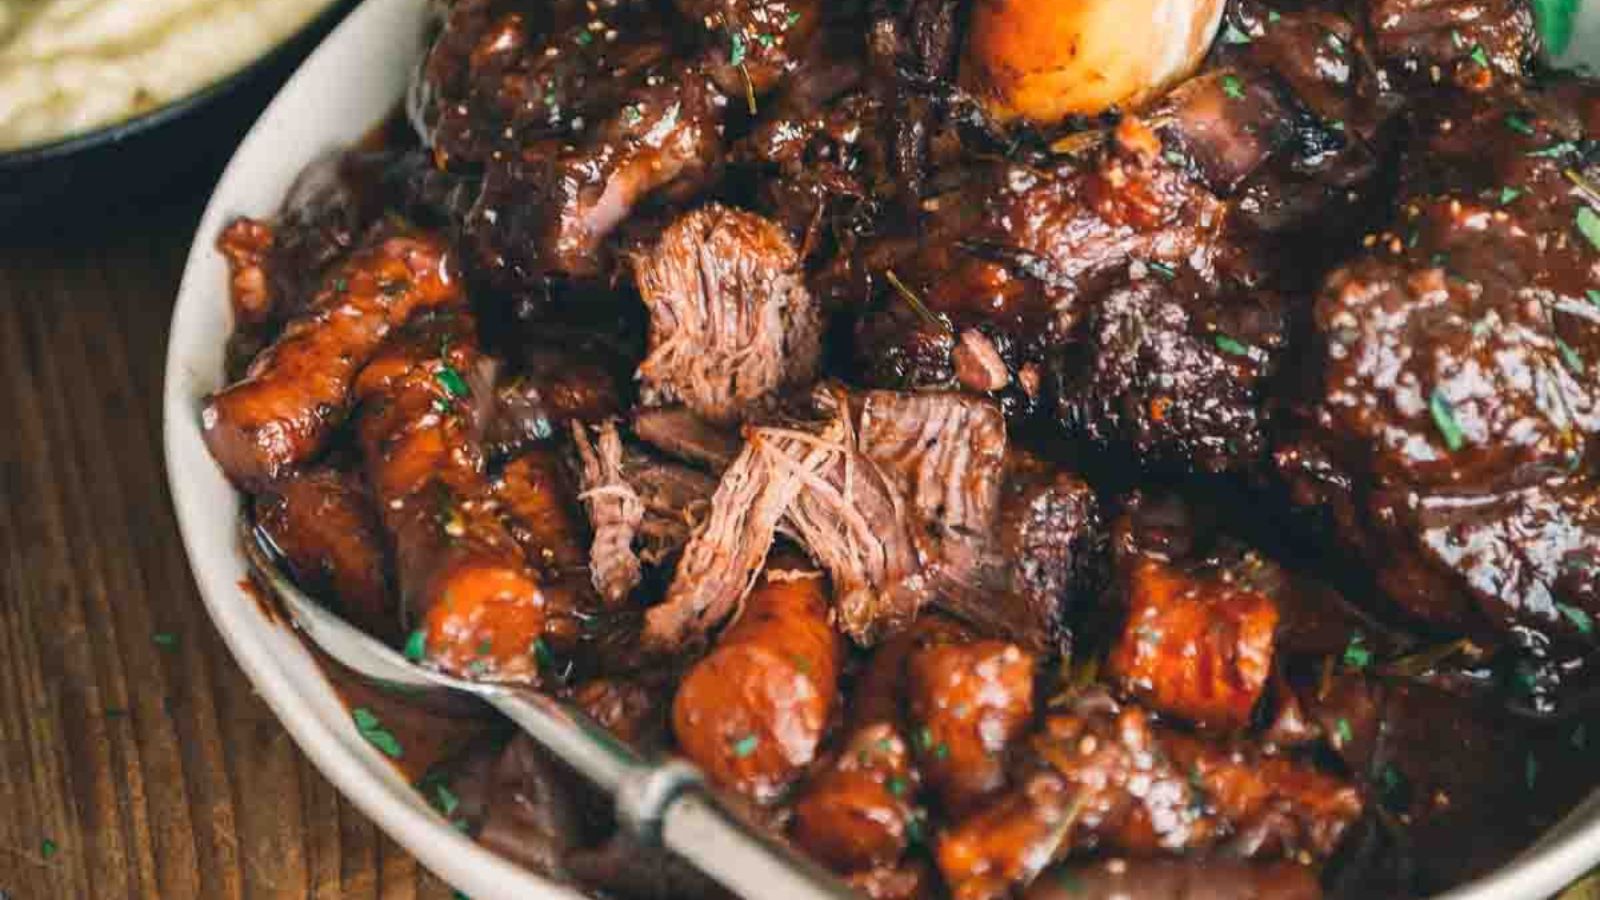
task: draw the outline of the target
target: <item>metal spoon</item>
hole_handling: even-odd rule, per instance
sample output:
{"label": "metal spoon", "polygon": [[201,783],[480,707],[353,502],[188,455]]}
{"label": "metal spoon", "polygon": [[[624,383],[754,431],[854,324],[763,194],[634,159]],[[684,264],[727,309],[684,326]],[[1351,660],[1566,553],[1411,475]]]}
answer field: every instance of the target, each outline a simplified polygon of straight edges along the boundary
{"label": "metal spoon", "polygon": [[683,760],[648,761],[578,709],[552,697],[515,687],[466,681],[413,664],[398,652],[341,619],[300,590],[277,566],[278,552],[268,536],[242,516],[241,542],[254,575],[282,601],[302,631],[334,659],[362,676],[414,689],[468,693],[487,701],[545,748],[614,797],[618,821],[636,840],[648,846],[665,846],[737,895],[764,900],[841,900],[860,896],[817,865],[745,824],[709,792],[698,769]]}

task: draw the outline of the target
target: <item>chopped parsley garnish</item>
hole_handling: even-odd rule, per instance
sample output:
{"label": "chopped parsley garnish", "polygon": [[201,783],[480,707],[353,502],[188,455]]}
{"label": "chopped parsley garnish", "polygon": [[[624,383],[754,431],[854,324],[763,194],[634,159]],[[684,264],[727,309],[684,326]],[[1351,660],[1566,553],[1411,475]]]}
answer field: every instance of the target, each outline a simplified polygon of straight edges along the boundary
{"label": "chopped parsley garnish", "polygon": [[1519,189],[1510,187],[1506,187],[1501,189],[1499,196],[1499,204],[1504,205],[1511,203],[1524,193]]}
{"label": "chopped parsley garnish", "polygon": [[1591,304],[1600,307],[1600,290],[1594,289],[1588,289],[1585,293],[1586,297]]}
{"label": "chopped parsley garnish", "polygon": [[899,797],[904,796],[908,788],[907,782],[904,779],[897,776],[889,779],[886,785],[892,796]]}
{"label": "chopped parsley garnish", "polygon": [[1176,272],[1171,266],[1164,263],[1152,261],[1147,263],[1147,268],[1167,280],[1172,280],[1176,278]]}
{"label": "chopped parsley garnish", "polygon": [[1252,42],[1251,36],[1240,29],[1231,22],[1228,22],[1225,26],[1222,36],[1223,42],[1230,45],[1237,45],[1248,44]]}
{"label": "chopped parsley garnish", "polygon": [[1251,347],[1226,334],[1218,334],[1213,337],[1218,350],[1231,355],[1249,357],[1252,351]]}
{"label": "chopped parsley garnish", "polygon": [[1455,415],[1454,409],[1449,400],[1440,389],[1436,388],[1431,393],[1429,399],[1429,411],[1436,427],[1450,452],[1457,452],[1466,445],[1465,436]]}
{"label": "chopped parsley garnish", "polygon": [[1581,375],[1585,373],[1585,366],[1581,357],[1575,349],[1561,338],[1557,337],[1556,341],[1557,347],[1567,367],[1576,374]]}
{"label": "chopped parsley garnish", "polygon": [[541,671],[555,671],[556,661],[553,653],[542,637],[541,637],[534,640],[532,647],[533,656],[538,666]]}
{"label": "chopped parsley garnish", "polygon": [[332,283],[332,287],[335,292],[340,294],[345,293],[348,289],[348,279],[341,277],[336,279]]}
{"label": "chopped parsley garnish", "polygon": [[748,735],[734,743],[733,748],[733,752],[737,758],[745,758],[754,753],[758,745],[759,740],[757,736],[753,735]]}
{"label": "chopped parsley garnish", "polygon": [[433,785],[434,792],[433,801],[442,814],[448,818],[453,816],[460,803],[459,799],[448,786],[440,782]]}
{"label": "chopped parsley garnish", "polygon": [[1527,136],[1532,136],[1535,132],[1532,126],[1524,119],[1516,115],[1508,114],[1504,120],[1506,126],[1511,130],[1517,133]]}
{"label": "chopped parsley garnish", "polygon": [[941,742],[934,748],[933,754],[934,758],[940,760],[947,758],[950,752],[949,744]]}
{"label": "chopped parsley garnish", "polygon": [[643,119],[643,115],[637,105],[633,104],[628,104],[623,107],[621,114],[621,118],[624,125],[631,126],[638,124]]}
{"label": "chopped parsley garnish", "polygon": [[1386,763],[1379,772],[1379,785],[1381,798],[1386,805],[1397,807],[1404,803],[1408,785],[1406,777],[1391,765]]}
{"label": "chopped parsley garnish", "polygon": [[352,710],[352,718],[361,736],[376,748],[392,759],[401,759],[403,751],[400,744],[394,735],[383,727],[378,717],[367,708],[359,707]]}
{"label": "chopped parsley garnish", "polygon": [[1594,625],[1591,617],[1584,609],[1558,602],[1554,605],[1562,616],[1569,620],[1581,634],[1588,635],[1593,632]]}
{"label": "chopped parsley garnish", "polygon": [[1342,655],[1342,660],[1345,666],[1358,670],[1364,669],[1371,664],[1373,657],[1371,650],[1365,646],[1365,636],[1358,632],[1353,633]]}
{"label": "chopped parsley garnish", "polygon": [[1346,53],[1343,40],[1337,35],[1330,32],[1326,37],[1327,45],[1337,54],[1342,56]]}
{"label": "chopped parsley garnish", "polygon": [[892,751],[894,747],[894,743],[892,739],[888,738],[881,738],[876,743],[877,749],[881,752],[887,753]]}
{"label": "chopped parsley garnish", "polygon": [[575,38],[575,42],[581,46],[587,46],[592,43],[594,38],[592,32],[584,28]]}
{"label": "chopped parsley garnish", "polygon": [[1578,152],[1576,144],[1570,141],[1558,142],[1537,150],[1526,152],[1525,157],[1552,158]]}
{"label": "chopped parsley garnish", "polygon": [[925,750],[931,748],[933,741],[933,736],[931,731],[928,727],[923,727],[918,730],[915,738],[918,747]]}
{"label": "chopped parsley garnish", "polygon": [[176,646],[178,640],[176,635],[166,632],[159,632],[152,635],[152,641],[157,645],[166,649],[170,649]]}
{"label": "chopped parsley garnish", "polygon": [[1230,74],[1222,77],[1221,82],[1222,89],[1225,95],[1230,98],[1235,100],[1244,99],[1245,95],[1242,83],[1238,77]]}
{"label": "chopped parsley garnish", "polygon": [[1450,33],[1450,38],[1453,46],[1460,50],[1464,45],[1464,40],[1460,34],[1459,31],[1452,29]]}
{"label": "chopped parsley garnish", "polygon": [[1575,220],[1578,229],[1594,248],[1600,249],[1600,215],[1591,208],[1586,206],[1579,209]]}
{"label": "chopped parsley garnish", "polygon": [[784,20],[784,26],[786,29],[796,24],[801,19],[801,14],[796,11],[792,11],[787,14]]}
{"label": "chopped parsley garnish", "polygon": [[1281,14],[1275,11],[1268,11],[1267,18],[1270,23],[1277,23],[1281,18]]}
{"label": "chopped parsley garnish", "polygon": [[1487,68],[1491,65],[1487,54],[1481,44],[1474,46],[1469,56],[1472,60],[1480,66]]}
{"label": "chopped parsley garnish", "polygon": [[1529,752],[1525,759],[1524,773],[1526,785],[1530,790],[1534,788],[1538,775],[1538,763],[1532,752]]}
{"label": "chopped parsley garnish", "polygon": [[424,631],[419,629],[412,632],[405,643],[404,650],[405,657],[414,662],[422,662],[426,656],[426,635]]}
{"label": "chopped parsley garnish", "polygon": [[1335,735],[1337,739],[1337,747],[1345,747],[1353,741],[1353,732],[1348,718],[1341,717],[1335,721]]}
{"label": "chopped parsley garnish", "polygon": [[1176,166],[1183,166],[1187,164],[1187,160],[1182,153],[1174,150],[1168,150],[1163,153],[1163,158],[1169,163]]}
{"label": "chopped parsley garnish", "polygon": [[493,641],[489,638],[485,638],[480,641],[476,648],[476,654],[480,656],[489,655],[493,649]]}
{"label": "chopped parsley garnish", "polygon": [[743,64],[747,55],[747,44],[741,32],[733,31],[730,36],[729,65],[738,66]]}
{"label": "chopped parsley garnish", "polygon": [[1586,723],[1579,723],[1572,732],[1569,739],[1571,746],[1576,749],[1584,749],[1586,745]]}
{"label": "chopped parsley garnish", "polygon": [[468,396],[470,391],[462,376],[452,367],[446,364],[436,374],[435,378],[450,396],[454,398],[460,398]]}
{"label": "chopped parsley garnish", "polygon": [[42,839],[40,850],[41,856],[46,860],[51,859],[57,852],[59,848],[56,842],[49,838]]}

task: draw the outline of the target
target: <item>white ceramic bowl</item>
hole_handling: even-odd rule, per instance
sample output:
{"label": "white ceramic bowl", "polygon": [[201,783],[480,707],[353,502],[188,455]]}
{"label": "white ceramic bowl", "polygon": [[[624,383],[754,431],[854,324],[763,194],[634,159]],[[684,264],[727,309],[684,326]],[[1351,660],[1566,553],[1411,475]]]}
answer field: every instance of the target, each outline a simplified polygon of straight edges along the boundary
{"label": "white ceramic bowl", "polygon": [[[188,260],[171,324],[165,386],[165,452],[171,490],[189,561],[210,615],[248,677],[316,767],[362,811],[436,873],[477,900],[575,898],[581,895],[534,875],[480,847],[448,825],[357,732],[346,709],[306,649],[284,627],[267,618],[239,587],[247,567],[234,539],[239,497],[205,451],[197,413],[201,398],[222,385],[224,343],[233,326],[226,290],[226,266],[214,242],[227,221],[238,215],[270,216],[302,167],[327,150],[351,144],[396,107],[420,53],[428,0],[367,0],[325,42],[286,85],[237,150],[201,220]],[[1600,861],[1600,796],[1593,796],[1536,847],[1495,874],[1448,894],[1454,900],[1541,900]],[[1589,4],[1598,14],[1579,34],[1600,42],[1600,4]]]}

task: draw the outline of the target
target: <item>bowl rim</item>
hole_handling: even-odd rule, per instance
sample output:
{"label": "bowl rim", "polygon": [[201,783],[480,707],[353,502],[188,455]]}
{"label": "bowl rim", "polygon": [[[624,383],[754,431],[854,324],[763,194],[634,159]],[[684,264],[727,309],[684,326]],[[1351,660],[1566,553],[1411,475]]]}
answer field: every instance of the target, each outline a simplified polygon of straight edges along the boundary
{"label": "bowl rim", "polygon": [[[163,449],[169,487],[185,554],[209,616],[248,678],[309,760],[352,804],[435,873],[478,899],[582,900],[583,896],[568,886],[540,877],[464,836],[427,806],[378,752],[361,741],[347,715],[340,727],[311,707],[314,699],[298,695],[289,657],[304,656],[297,675],[304,677],[309,655],[291,635],[292,646],[281,641],[283,626],[265,620],[256,604],[243,598],[238,584],[247,571],[230,526],[218,530],[206,524],[224,495],[230,522],[242,495],[227,483],[203,446],[196,405],[196,381],[220,381],[221,346],[227,334],[191,327],[208,303],[229,321],[224,280],[214,277],[222,262],[213,242],[223,223],[241,211],[231,206],[237,185],[259,173],[261,148],[271,143],[292,108],[309,103],[317,85],[337,79],[363,34],[399,35],[409,26],[419,31],[431,0],[366,0],[332,31],[286,82],[237,148],[199,221],[172,313],[163,383]],[[1441,894],[1435,900],[1543,900],[1600,863],[1600,789],[1596,790],[1534,844],[1493,872]],[[307,147],[282,156],[308,162],[315,152]],[[364,122],[341,126],[363,130],[381,119],[381,110]],[[403,87],[390,93],[390,105],[402,101]],[[330,692],[320,667],[312,673]],[[195,367],[210,366],[204,377]]]}
{"label": "bowl rim", "polygon": [[290,56],[301,41],[337,20],[359,4],[362,0],[327,0],[326,4],[298,27],[239,67],[197,88],[142,113],[36,144],[31,144],[0,152],[0,171],[26,168],[67,158],[93,149],[122,143],[182,118],[233,92]]}

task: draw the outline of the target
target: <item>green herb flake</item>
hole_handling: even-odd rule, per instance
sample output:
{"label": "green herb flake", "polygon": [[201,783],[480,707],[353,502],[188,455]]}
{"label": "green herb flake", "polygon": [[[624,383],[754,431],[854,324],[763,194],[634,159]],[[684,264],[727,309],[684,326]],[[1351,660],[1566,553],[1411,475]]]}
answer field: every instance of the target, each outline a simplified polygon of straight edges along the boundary
{"label": "green herb flake", "polygon": [[754,753],[758,745],[759,741],[758,737],[754,735],[747,735],[733,744],[733,751],[736,757],[742,759],[748,757]]}
{"label": "green herb flake", "polygon": [[896,776],[889,779],[886,784],[887,788],[891,794],[896,797],[903,797],[909,788],[905,779]]}
{"label": "green herb flake", "polygon": [[747,45],[742,33],[735,31],[730,34],[729,64],[733,66],[739,66],[743,64],[747,55]]}
{"label": "green herb flake", "polygon": [[177,646],[178,639],[176,635],[168,632],[159,632],[152,635],[152,641],[157,645],[168,650]]}
{"label": "green herb flake", "polygon": [[470,896],[459,890],[453,890],[452,895],[452,900],[471,900]]}
{"label": "green herb flake", "polygon": [[446,818],[452,817],[459,806],[460,802],[458,796],[446,785],[439,783],[434,786],[434,799],[437,807]]}
{"label": "green herb flake", "polygon": [[948,743],[940,742],[934,749],[933,755],[936,760],[942,760],[948,757],[950,753],[950,749]]}
{"label": "green herb flake", "polygon": [[1326,44],[1337,54],[1342,56],[1346,53],[1343,40],[1337,35],[1330,32],[1326,37]]}
{"label": "green herb flake", "polygon": [[46,860],[53,858],[59,850],[57,843],[50,838],[46,838],[41,841],[40,852],[42,857]]}
{"label": "green herb flake", "polygon": [[1147,268],[1166,280],[1172,280],[1176,278],[1176,272],[1173,267],[1164,263],[1152,261],[1147,263]]}
{"label": "green herb flake", "polygon": [[1594,289],[1588,289],[1585,293],[1587,300],[1594,306],[1600,307],[1600,290]]}
{"label": "green herb flake", "polygon": [[1222,39],[1225,44],[1232,45],[1242,45],[1251,43],[1252,39],[1250,35],[1240,29],[1231,22],[1229,22],[1225,25],[1222,36]]}
{"label": "green herb flake", "polygon": [[1525,783],[1528,789],[1534,789],[1538,775],[1538,763],[1533,753],[1529,752],[1525,758],[1524,771]]}
{"label": "green herb flake", "polygon": [[1500,205],[1507,205],[1520,197],[1524,193],[1519,189],[1510,187],[1506,187],[1501,189],[1499,196],[1499,201]]}
{"label": "green herb flake", "polygon": [[1600,249],[1600,215],[1588,206],[1581,207],[1576,216],[1576,224],[1578,229],[1594,248]]}
{"label": "green herb flake", "polygon": [[877,748],[880,752],[887,753],[891,752],[894,747],[894,741],[889,738],[881,738],[876,743]]}
{"label": "green herb flake", "polygon": [[476,654],[479,656],[485,656],[491,654],[493,649],[493,641],[489,638],[483,638],[476,647]]}
{"label": "green herb flake", "polygon": [[1517,133],[1527,136],[1533,136],[1535,132],[1532,126],[1524,119],[1516,115],[1508,114],[1504,120],[1506,127]]}
{"label": "green herb flake", "polygon": [[1187,160],[1182,153],[1174,150],[1168,150],[1163,153],[1163,158],[1170,164],[1181,167],[1187,165]]}
{"label": "green herb flake", "polygon": [[335,293],[343,294],[348,291],[349,284],[346,278],[341,277],[335,279],[332,283],[332,287]]}
{"label": "green herb flake", "polygon": [[756,34],[756,40],[765,48],[770,49],[775,46],[775,39],[773,35],[765,33]]}
{"label": "green herb flake", "polygon": [[1572,732],[1569,739],[1571,746],[1576,749],[1584,749],[1586,746],[1586,723],[1579,723]]}
{"label": "green herb flake", "polygon": [[918,747],[925,750],[931,748],[933,741],[933,736],[931,731],[928,727],[923,727],[918,730],[915,738]]}
{"label": "green herb flake", "polygon": [[1281,18],[1281,14],[1276,11],[1269,10],[1267,17],[1269,23],[1277,23]]}
{"label": "green herb flake", "polygon": [[588,46],[593,42],[594,38],[592,31],[584,29],[574,39],[577,44],[581,46]]}
{"label": "green herb flake", "polygon": [[1237,100],[1244,99],[1245,95],[1242,83],[1238,77],[1231,75],[1224,75],[1221,81],[1222,90],[1227,97]]}
{"label": "green herb flake", "polygon": [[801,14],[796,11],[792,11],[787,14],[784,20],[784,25],[785,29],[793,26],[798,23],[801,18]]}
{"label": "green herb flake", "polygon": [[446,364],[436,373],[435,378],[450,396],[454,398],[462,398],[468,396],[470,391],[462,376],[452,367]]}
{"label": "green herb flake", "polygon": [[123,718],[127,716],[128,712],[125,708],[112,707],[104,710],[104,715],[109,719],[115,720]]}
{"label": "green herb flake", "polygon": [[1553,158],[1575,153],[1578,151],[1575,143],[1568,141],[1562,141],[1547,146],[1543,148],[1525,153],[1526,157],[1543,158]]}
{"label": "green herb flake", "polygon": [[1365,636],[1358,632],[1353,633],[1343,652],[1342,661],[1346,667],[1357,670],[1362,670],[1366,668],[1372,663],[1373,655],[1370,649],[1365,646]]}
{"label": "green herb flake", "polygon": [[1404,796],[1408,789],[1407,778],[1392,765],[1385,764],[1379,773],[1379,782],[1380,794],[1386,805],[1397,806],[1404,802]]}
{"label": "green herb flake", "polygon": [[1469,56],[1472,60],[1480,66],[1486,68],[1490,67],[1490,62],[1487,54],[1481,44],[1474,46]]}
{"label": "green herb flake", "polygon": [[413,662],[422,662],[426,657],[426,633],[420,629],[412,632],[409,636],[404,646],[404,654],[407,659]]}
{"label": "green herb flake", "polygon": [[1248,345],[1226,334],[1216,334],[1213,339],[1219,350],[1230,355],[1245,357],[1250,357],[1253,349]]}
{"label": "green herb flake", "polygon": [[1574,374],[1582,375],[1586,372],[1583,359],[1577,351],[1563,339],[1556,337],[1556,344],[1565,364]]}
{"label": "green herb flake", "polygon": [[383,727],[378,717],[367,708],[359,707],[352,710],[352,718],[361,736],[376,748],[391,758],[398,759],[402,757],[403,751],[396,737]]}
{"label": "green herb flake", "polygon": [[1466,438],[1455,415],[1454,408],[1441,389],[1435,388],[1431,393],[1429,399],[1429,412],[1448,450],[1453,453],[1462,449],[1466,444]]}
{"label": "green herb flake", "polygon": [[643,115],[638,106],[634,104],[628,104],[623,107],[621,114],[621,119],[624,125],[631,126],[636,125],[643,120]]}
{"label": "green herb flake", "polygon": [[553,652],[545,640],[541,637],[535,639],[531,648],[533,656],[538,666],[541,671],[553,671],[556,667],[556,662]]}
{"label": "green herb flake", "polygon": [[1583,609],[1563,603],[1557,602],[1555,606],[1562,616],[1572,623],[1575,628],[1583,635],[1590,635],[1593,631],[1594,625],[1592,617]]}
{"label": "green herb flake", "polygon": [[1460,50],[1464,45],[1464,40],[1458,30],[1452,29],[1450,33],[1450,38],[1453,46]]}
{"label": "green herb flake", "polygon": [[1337,740],[1336,746],[1341,748],[1350,744],[1353,740],[1353,732],[1348,718],[1341,717],[1336,720],[1334,729]]}

